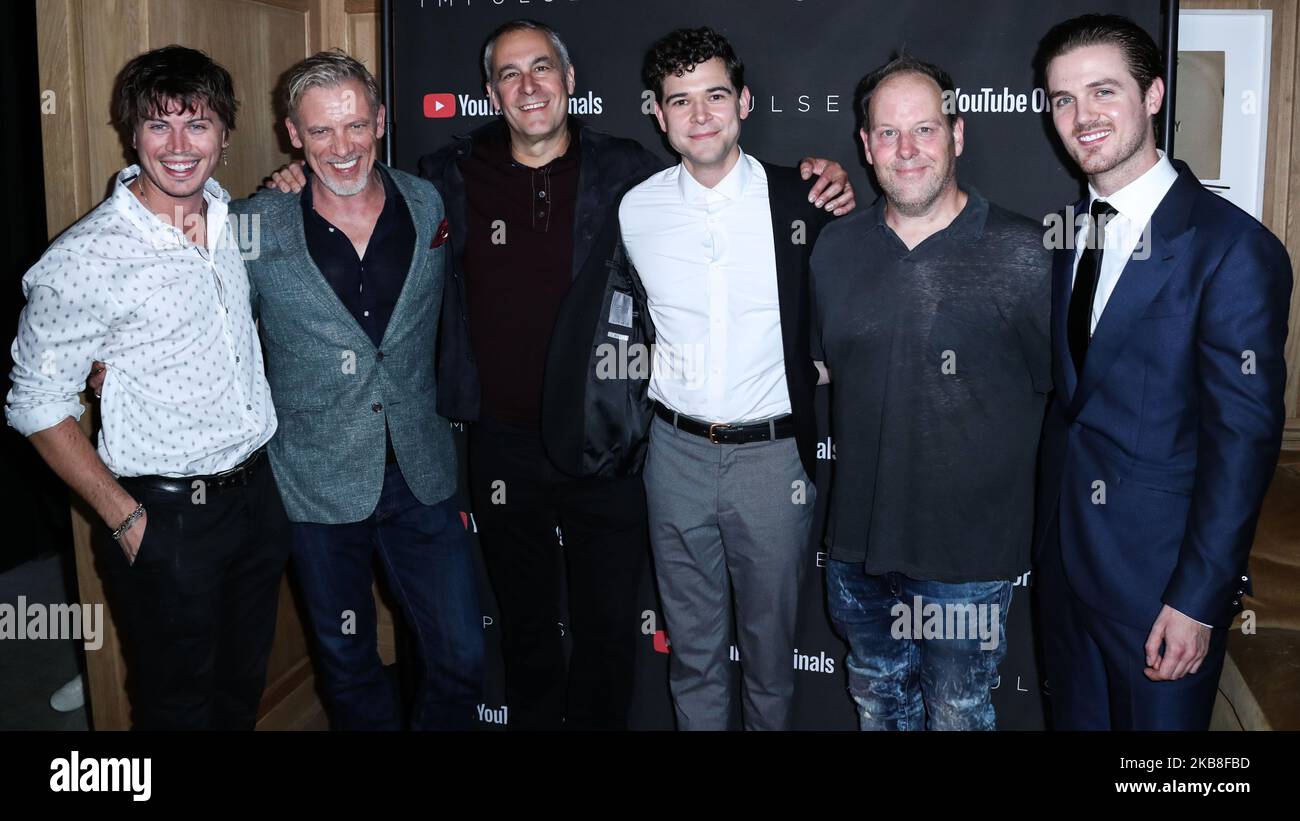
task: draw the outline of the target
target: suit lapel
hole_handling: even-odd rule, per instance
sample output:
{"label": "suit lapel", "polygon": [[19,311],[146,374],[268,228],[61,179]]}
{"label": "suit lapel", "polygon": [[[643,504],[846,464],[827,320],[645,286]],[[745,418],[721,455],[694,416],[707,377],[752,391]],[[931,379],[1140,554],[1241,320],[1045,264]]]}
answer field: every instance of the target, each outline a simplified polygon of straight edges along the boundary
{"label": "suit lapel", "polygon": [[1054,366],[1053,373],[1054,384],[1060,386],[1062,394],[1067,400],[1075,394],[1078,378],[1069,349],[1067,328],[1069,303],[1072,291],[1072,276],[1075,258],[1074,239],[1076,235],[1074,221],[1066,218],[1078,213],[1082,203],[1086,208],[1086,199],[1066,210],[1063,215],[1065,226],[1062,238],[1069,232],[1070,241],[1053,253],[1052,349]]}
{"label": "suit lapel", "polygon": [[[768,182],[768,195],[773,234],[774,258],[777,280],[779,308],[783,333],[789,333],[791,328],[798,327],[791,314],[798,306],[800,267],[798,258],[799,248],[793,242],[782,241],[782,237],[789,237],[792,224],[797,217],[787,203],[791,202],[780,169],[763,162]],[[805,225],[805,231],[810,231],[812,227]]]}
{"label": "suit lapel", "polygon": [[272,224],[282,226],[278,236],[290,263],[285,266],[298,276],[307,288],[336,320],[353,331],[353,335],[364,341],[365,346],[373,348],[373,343],[343,304],[318,268],[307,247],[300,200],[296,197],[281,200],[276,206],[280,209],[279,219],[270,220]]}
{"label": "suit lapel", "polygon": [[409,268],[399,297],[381,342],[386,343],[407,322],[420,320],[412,315],[412,305],[418,304],[418,293],[430,284],[422,274],[426,269],[426,262],[431,251],[430,245],[439,226],[432,221],[436,213],[425,198],[396,174],[390,174],[391,179],[405,200],[415,229],[416,241]]}
{"label": "suit lapel", "polygon": [[1183,171],[1152,217],[1149,228],[1150,252],[1145,259],[1129,259],[1093,333],[1083,371],[1070,403],[1070,416],[1076,415],[1090,394],[1101,381],[1122,351],[1140,316],[1179,266],[1196,232],[1195,227],[1189,227],[1188,218],[1195,191],[1192,187],[1200,184],[1188,171]]}

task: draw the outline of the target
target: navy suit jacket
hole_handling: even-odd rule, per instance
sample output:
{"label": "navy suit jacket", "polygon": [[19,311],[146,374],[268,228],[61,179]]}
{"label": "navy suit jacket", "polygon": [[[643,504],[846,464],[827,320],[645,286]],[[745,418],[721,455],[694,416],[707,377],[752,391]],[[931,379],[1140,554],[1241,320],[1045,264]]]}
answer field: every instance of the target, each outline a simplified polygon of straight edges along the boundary
{"label": "navy suit jacket", "polygon": [[[1075,249],[1057,250],[1054,257],[1052,323],[1054,393],[1045,422],[1040,469],[1039,544],[1059,532],[1061,559],[1070,587],[1084,603],[1105,615],[1146,631],[1164,604],[1213,627],[1227,627],[1250,587],[1247,563],[1260,507],[1278,458],[1284,421],[1285,345],[1292,279],[1291,265],[1283,245],[1254,218],[1202,187],[1183,162],[1173,163],[1180,174],[1150,220],[1150,257],[1129,259],[1095,329],[1082,373],[1075,373],[1066,331]],[[1087,200],[1074,205],[1074,213],[1087,213]]]}

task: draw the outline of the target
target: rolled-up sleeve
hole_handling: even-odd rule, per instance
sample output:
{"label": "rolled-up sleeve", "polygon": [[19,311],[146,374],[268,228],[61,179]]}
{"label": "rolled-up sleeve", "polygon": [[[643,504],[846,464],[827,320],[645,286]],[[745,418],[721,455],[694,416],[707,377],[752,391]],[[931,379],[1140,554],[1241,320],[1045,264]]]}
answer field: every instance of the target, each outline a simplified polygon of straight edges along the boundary
{"label": "rolled-up sleeve", "polygon": [[103,315],[102,296],[89,286],[86,268],[95,263],[70,253],[51,248],[23,278],[23,287],[27,303],[20,316],[17,335],[11,347],[13,366],[10,376],[12,385],[6,400],[5,414],[8,424],[25,436],[53,427],[68,417],[79,420],[84,409],[78,397],[84,387],[90,367],[107,336],[108,326]]}

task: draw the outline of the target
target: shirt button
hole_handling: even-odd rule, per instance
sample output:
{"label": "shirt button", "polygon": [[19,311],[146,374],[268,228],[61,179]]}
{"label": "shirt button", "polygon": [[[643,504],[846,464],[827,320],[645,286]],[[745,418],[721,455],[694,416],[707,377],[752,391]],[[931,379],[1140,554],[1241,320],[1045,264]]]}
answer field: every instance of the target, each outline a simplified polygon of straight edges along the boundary
{"label": "shirt button", "polygon": [[236,363],[239,363],[241,360],[240,356],[237,355],[235,358]]}
{"label": "shirt button", "polygon": [[545,197],[545,192],[543,191],[539,191],[538,194],[539,199],[544,199]]}
{"label": "shirt button", "polygon": [[330,227],[329,226],[328,231],[332,233],[335,232],[335,228],[334,227]]}
{"label": "shirt button", "polygon": [[382,403],[374,403],[372,406],[372,411],[377,412],[375,413],[382,411],[383,407]]}
{"label": "shirt button", "polygon": [[252,407],[251,404],[246,404],[246,410],[252,411]]}
{"label": "shirt button", "polygon": [[369,317],[370,313],[367,309],[366,311],[363,311],[363,316],[365,317]]}
{"label": "shirt button", "polygon": [[377,360],[381,361],[384,359],[385,355],[383,351],[382,350],[377,352],[376,357]]}

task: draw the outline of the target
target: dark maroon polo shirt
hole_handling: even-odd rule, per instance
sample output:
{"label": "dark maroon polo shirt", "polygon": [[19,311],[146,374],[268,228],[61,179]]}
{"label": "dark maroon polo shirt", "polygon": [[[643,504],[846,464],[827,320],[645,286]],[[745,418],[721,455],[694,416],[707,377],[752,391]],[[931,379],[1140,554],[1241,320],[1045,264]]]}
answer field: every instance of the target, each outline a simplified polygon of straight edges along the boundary
{"label": "dark maroon polo shirt", "polygon": [[578,133],[573,129],[567,153],[541,168],[531,168],[513,160],[507,131],[503,139],[480,141],[458,165],[465,180],[468,226],[463,262],[470,334],[482,388],[482,413],[485,418],[529,428],[538,428],[546,351],[559,307],[571,283],[574,224],[580,164]]}

